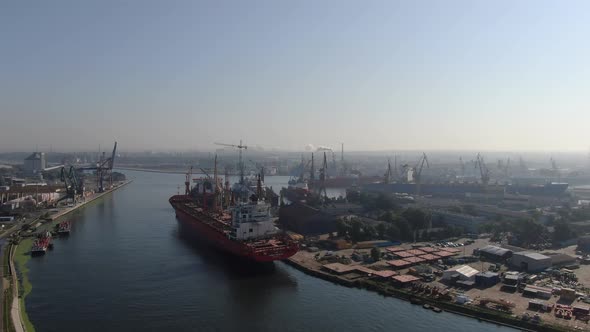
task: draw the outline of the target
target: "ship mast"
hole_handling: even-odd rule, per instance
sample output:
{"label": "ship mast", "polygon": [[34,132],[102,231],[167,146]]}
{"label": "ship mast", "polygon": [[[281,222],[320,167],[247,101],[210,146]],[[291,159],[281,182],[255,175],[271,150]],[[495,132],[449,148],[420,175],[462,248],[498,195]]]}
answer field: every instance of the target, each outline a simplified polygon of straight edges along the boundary
{"label": "ship mast", "polygon": [[218,180],[217,161],[217,154],[215,154],[214,165],[214,175],[213,179],[215,188],[214,189],[214,198],[213,203],[214,209],[215,211],[219,210],[218,208],[218,204],[220,201],[218,198],[220,192],[219,191]]}
{"label": "ship mast", "polygon": [[186,174],[185,185],[185,195],[187,195],[187,197],[190,193],[190,179],[192,176],[192,168],[193,170],[192,164],[191,166],[187,172]]}

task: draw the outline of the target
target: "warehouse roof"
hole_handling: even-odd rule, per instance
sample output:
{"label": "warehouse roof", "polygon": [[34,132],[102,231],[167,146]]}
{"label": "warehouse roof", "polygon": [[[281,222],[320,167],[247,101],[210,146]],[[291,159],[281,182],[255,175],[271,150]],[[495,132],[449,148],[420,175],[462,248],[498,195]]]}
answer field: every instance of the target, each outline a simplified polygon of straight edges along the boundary
{"label": "warehouse roof", "polygon": [[467,265],[463,265],[446,270],[445,272],[452,271],[453,271],[466,277],[469,278],[479,273],[479,271],[472,267]]}
{"label": "warehouse roof", "polygon": [[481,252],[484,252],[493,255],[499,256],[503,256],[507,254],[512,253],[512,251],[510,250],[495,246],[489,245],[480,249]]}
{"label": "warehouse roof", "polygon": [[543,255],[539,253],[531,252],[522,252],[518,253],[515,253],[515,255],[525,256],[526,257],[535,260],[543,260],[550,259],[550,257]]}

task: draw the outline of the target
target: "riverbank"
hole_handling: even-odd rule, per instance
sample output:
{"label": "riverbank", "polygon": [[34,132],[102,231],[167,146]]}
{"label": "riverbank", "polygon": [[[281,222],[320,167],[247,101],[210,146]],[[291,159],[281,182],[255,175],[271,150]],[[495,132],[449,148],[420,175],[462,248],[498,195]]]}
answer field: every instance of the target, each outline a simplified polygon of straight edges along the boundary
{"label": "riverbank", "polygon": [[65,208],[61,210],[56,214],[49,216],[49,220],[54,221],[76,210],[81,208],[86,205],[100,198],[113,192],[118,189],[123,187],[132,182],[134,180],[128,180],[115,184],[112,188],[101,193],[96,193],[92,196],[86,199],[82,202],[80,202],[73,206]]}
{"label": "riverbank", "polygon": [[571,331],[573,330],[558,326],[550,325],[541,323],[537,324],[522,320],[509,314],[479,307],[458,304],[446,301],[438,300],[430,297],[415,293],[403,288],[397,288],[386,282],[382,282],[370,279],[359,279],[352,281],[336,275],[322,271],[315,266],[305,263],[305,261],[291,257],[283,262],[309,275],[347,287],[353,287],[375,292],[386,297],[392,297],[417,304],[427,304],[441,308],[448,312],[512,328],[519,330],[530,331],[555,332]]}
{"label": "riverbank", "polygon": [[[27,314],[25,304],[25,299],[32,289],[32,285],[29,281],[27,263],[31,259],[30,252],[33,242],[33,238],[24,238],[17,244],[10,244],[7,246],[12,254],[9,257],[9,262],[12,278],[11,286],[13,299],[12,300],[10,315],[11,322],[4,321],[5,326],[13,326],[17,332],[34,332],[35,330]],[[53,215],[48,218],[50,221],[41,225],[37,230],[50,230],[62,217],[79,209],[123,187],[132,182],[132,180],[127,180],[112,186],[114,187],[104,192],[95,194],[84,201],[79,203],[74,206],[66,208]],[[31,222],[34,223],[38,221],[38,219]],[[5,301],[5,303],[10,303],[10,301]]]}

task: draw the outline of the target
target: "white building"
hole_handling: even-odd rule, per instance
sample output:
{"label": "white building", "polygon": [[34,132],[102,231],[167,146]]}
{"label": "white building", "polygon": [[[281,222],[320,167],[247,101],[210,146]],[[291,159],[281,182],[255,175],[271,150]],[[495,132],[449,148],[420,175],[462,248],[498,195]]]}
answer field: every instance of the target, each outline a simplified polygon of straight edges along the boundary
{"label": "white building", "polygon": [[475,281],[475,275],[479,273],[479,271],[472,267],[467,265],[459,266],[444,271],[441,279],[446,281],[451,280],[454,276],[458,276],[459,279],[463,281]]}

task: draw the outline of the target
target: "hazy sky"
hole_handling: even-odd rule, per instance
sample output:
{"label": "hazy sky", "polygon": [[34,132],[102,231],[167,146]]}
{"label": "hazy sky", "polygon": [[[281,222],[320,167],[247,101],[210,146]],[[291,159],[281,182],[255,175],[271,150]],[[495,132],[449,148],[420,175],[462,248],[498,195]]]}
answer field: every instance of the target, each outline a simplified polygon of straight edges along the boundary
{"label": "hazy sky", "polygon": [[110,145],[117,138],[122,149],[211,148],[214,141],[238,142],[240,138],[252,144],[301,150],[307,144],[335,146],[344,141],[349,150],[406,149],[543,150],[587,150],[590,145],[590,1],[346,1],[249,1],[102,1],[0,1],[0,150],[33,149],[82,149]]}

